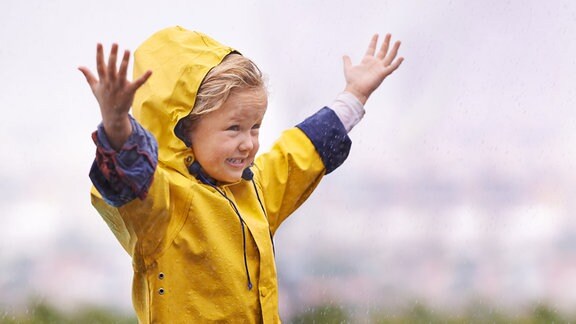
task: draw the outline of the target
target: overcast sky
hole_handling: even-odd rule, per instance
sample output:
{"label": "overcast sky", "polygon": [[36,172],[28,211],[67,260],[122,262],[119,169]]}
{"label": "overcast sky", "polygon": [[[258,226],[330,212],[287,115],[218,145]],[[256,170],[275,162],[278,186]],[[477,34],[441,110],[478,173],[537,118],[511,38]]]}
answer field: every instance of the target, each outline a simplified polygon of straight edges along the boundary
{"label": "overcast sky", "polygon": [[[320,187],[319,192],[279,234],[279,245],[287,246],[296,238],[312,240],[314,225],[326,228],[326,240],[349,232],[349,220],[316,218],[306,222],[306,215],[328,210],[327,201],[336,197],[351,215],[364,212],[379,216],[383,226],[394,233],[380,244],[401,250],[400,242],[421,234],[413,229],[419,224],[456,245],[479,236],[487,237],[489,230],[478,232],[478,225],[495,220],[485,215],[509,215],[508,225],[519,231],[498,227],[493,231],[507,233],[520,243],[528,240],[548,242],[574,224],[572,197],[576,181],[576,117],[574,113],[576,93],[576,3],[569,1],[403,1],[291,1],[280,4],[270,1],[77,1],[3,0],[0,4],[0,150],[0,275],[0,288],[15,285],[9,265],[25,260],[45,265],[39,272],[60,269],[46,260],[70,256],[70,246],[94,255],[92,264],[86,266],[94,276],[105,276],[97,265],[107,260],[113,264],[125,264],[115,281],[122,291],[119,300],[129,299],[129,261],[97,213],[90,207],[88,171],[95,152],[90,136],[100,120],[97,104],[77,67],[83,65],[95,69],[95,43],[102,42],[107,50],[113,41],[132,51],[153,32],[175,24],[207,33],[255,60],[269,79],[270,103],[261,135],[264,150],[284,128],[292,126],[333,99],[344,86],[341,58],[346,53],[357,63],[373,33],[391,33],[403,42],[400,52],[406,61],[368,101],[366,118],[350,133],[354,143],[349,161]],[[281,263],[293,254],[279,252]],[[446,221],[449,233],[435,223]],[[49,294],[45,281],[39,291]],[[361,240],[361,232],[347,240]],[[74,272],[74,266],[60,276]],[[26,282],[34,291],[35,282]],[[82,296],[81,290],[71,296]]]}

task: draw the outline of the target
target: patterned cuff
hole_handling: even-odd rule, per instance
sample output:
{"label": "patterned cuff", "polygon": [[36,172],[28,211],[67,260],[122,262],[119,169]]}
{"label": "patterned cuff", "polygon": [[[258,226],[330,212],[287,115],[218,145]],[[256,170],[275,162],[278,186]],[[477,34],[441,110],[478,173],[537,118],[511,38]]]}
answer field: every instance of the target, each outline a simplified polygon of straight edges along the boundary
{"label": "patterned cuff", "polygon": [[304,121],[296,126],[302,130],[313,143],[325,166],[327,174],[331,173],[345,161],[348,156],[351,146],[351,141],[344,126],[339,118],[332,109],[325,107],[315,114],[309,117]]}
{"label": "patterned cuff", "polygon": [[106,137],[102,123],[98,126],[98,130],[92,134],[92,138],[97,147],[95,160],[90,171],[90,177],[94,185],[108,204],[117,207],[124,205],[137,197],[141,199],[145,198],[152,183],[158,159],[158,146],[154,137],[130,116],[133,132],[119,151],[114,150]]}

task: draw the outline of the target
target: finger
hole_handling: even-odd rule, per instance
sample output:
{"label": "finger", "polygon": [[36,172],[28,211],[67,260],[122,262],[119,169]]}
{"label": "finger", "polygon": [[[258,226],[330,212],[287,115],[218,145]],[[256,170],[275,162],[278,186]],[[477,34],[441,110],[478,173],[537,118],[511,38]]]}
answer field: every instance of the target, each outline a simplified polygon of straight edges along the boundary
{"label": "finger", "polygon": [[384,59],[388,51],[389,47],[390,40],[391,38],[391,34],[386,34],[384,42],[383,42],[380,50],[377,55],[378,59]]}
{"label": "finger", "polygon": [[385,69],[385,74],[386,76],[394,72],[400,66],[404,59],[405,58],[401,57],[396,60],[390,65]]}
{"label": "finger", "polygon": [[91,88],[97,83],[97,79],[95,77],[88,68],[84,67],[78,67],[78,70],[83,73],[84,77],[85,77],[87,82],[90,86]]}
{"label": "finger", "polygon": [[390,65],[397,55],[401,43],[400,41],[396,41],[392,49],[388,55],[386,57],[383,62],[384,64],[384,66],[386,66]]}
{"label": "finger", "polygon": [[101,43],[97,43],[97,53],[96,57],[97,69],[98,75],[101,81],[102,80],[106,78],[105,72],[106,66],[106,65],[104,61],[103,47]]}
{"label": "finger", "polygon": [[367,50],[365,54],[367,56],[374,56],[375,51],[378,38],[378,34],[375,34],[373,35]]}
{"label": "finger", "polygon": [[112,46],[109,57],[107,71],[109,80],[115,80],[116,78],[116,63],[117,59],[118,45],[114,43]]}
{"label": "finger", "polygon": [[134,92],[144,84],[149,78],[152,74],[152,71],[148,70],[139,78],[133,82],[132,83],[129,88],[129,91]]}
{"label": "finger", "polygon": [[348,70],[351,68],[352,64],[351,58],[347,55],[343,56],[343,66],[344,76],[346,77]]}
{"label": "finger", "polygon": [[129,64],[130,51],[126,50],[125,49],[121,63],[119,68],[118,77],[121,82],[126,81],[127,72],[128,62]]}
{"label": "finger", "polygon": [[343,65],[345,70],[349,68],[352,64],[351,58],[347,55],[343,56]]}

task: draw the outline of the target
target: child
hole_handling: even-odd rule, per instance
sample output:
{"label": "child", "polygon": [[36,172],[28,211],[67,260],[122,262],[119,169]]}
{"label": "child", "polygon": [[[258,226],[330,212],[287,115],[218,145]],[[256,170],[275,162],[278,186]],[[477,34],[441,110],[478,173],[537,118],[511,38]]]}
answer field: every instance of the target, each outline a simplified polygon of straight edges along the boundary
{"label": "child", "polygon": [[[100,105],[102,122],[92,136],[97,147],[96,158],[89,174],[94,186],[91,193],[93,204],[133,260],[133,303],[140,323],[191,323],[220,321],[279,323],[277,280],[272,237],[281,223],[305,201],[325,174],[330,173],[346,159],[351,143],[346,133],[364,116],[363,105],[379,84],[401,64],[402,58],[395,59],[400,43],[396,42],[389,51],[390,35],[386,37],[380,50],[376,52],[377,34],[373,37],[361,63],[353,66],[349,57],[344,57],[345,91],[337,97],[331,108],[325,107],[295,127],[284,132],[271,150],[255,159],[259,147],[258,134],[267,106],[267,95],[261,73],[249,59],[203,34],[176,27],[162,30],[150,37],[135,51],[134,82],[126,80],[129,52],[125,51],[118,70],[116,66],[118,47],[114,43],[106,64],[101,44],[97,48],[97,78],[85,67],[80,68]],[[132,106],[134,119],[128,114]]]}

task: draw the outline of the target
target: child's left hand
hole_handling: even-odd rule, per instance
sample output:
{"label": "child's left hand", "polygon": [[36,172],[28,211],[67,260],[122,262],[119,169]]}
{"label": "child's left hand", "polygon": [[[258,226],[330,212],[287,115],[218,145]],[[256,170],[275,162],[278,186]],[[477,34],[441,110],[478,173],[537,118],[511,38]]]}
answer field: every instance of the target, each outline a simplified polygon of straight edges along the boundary
{"label": "child's left hand", "polygon": [[377,33],[372,38],[368,48],[361,62],[357,65],[353,65],[349,56],[343,56],[344,68],[344,73],[346,81],[346,86],[345,91],[349,92],[356,96],[361,103],[365,104],[368,98],[380,85],[384,79],[398,68],[403,61],[402,57],[396,58],[400,45],[400,41],[396,41],[390,51],[389,50],[391,35],[387,34],[383,43],[378,53],[376,54],[376,47],[378,39]]}

